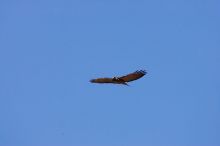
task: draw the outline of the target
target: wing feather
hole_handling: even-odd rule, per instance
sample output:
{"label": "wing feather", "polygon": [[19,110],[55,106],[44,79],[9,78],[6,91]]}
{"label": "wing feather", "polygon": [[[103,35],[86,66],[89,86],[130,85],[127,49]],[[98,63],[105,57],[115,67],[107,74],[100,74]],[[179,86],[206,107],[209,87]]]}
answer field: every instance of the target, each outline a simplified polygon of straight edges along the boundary
{"label": "wing feather", "polygon": [[143,70],[139,70],[137,71],[121,77],[119,77],[119,79],[125,81],[123,82],[128,82],[136,80],[144,76],[147,72]]}
{"label": "wing feather", "polygon": [[95,83],[113,83],[112,78],[96,78],[98,79],[94,79],[90,80],[90,82]]}

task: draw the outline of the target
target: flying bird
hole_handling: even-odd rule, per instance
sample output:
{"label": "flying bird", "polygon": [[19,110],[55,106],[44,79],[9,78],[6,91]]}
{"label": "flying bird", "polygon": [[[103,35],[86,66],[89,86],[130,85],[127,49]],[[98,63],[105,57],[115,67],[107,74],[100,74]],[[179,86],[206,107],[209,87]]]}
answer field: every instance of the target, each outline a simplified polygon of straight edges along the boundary
{"label": "flying bird", "polygon": [[130,82],[138,79],[144,76],[147,72],[144,70],[138,70],[134,72],[126,75],[125,76],[117,77],[109,78],[105,77],[107,78],[103,78],[91,79],[90,82],[93,83],[106,83],[119,84],[128,85],[127,82]]}

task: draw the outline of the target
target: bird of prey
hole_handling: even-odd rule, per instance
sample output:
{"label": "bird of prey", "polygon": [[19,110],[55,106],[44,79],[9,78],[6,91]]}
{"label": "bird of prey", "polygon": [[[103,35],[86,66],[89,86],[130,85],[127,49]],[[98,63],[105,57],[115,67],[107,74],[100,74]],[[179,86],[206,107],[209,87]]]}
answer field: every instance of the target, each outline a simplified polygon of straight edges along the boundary
{"label": "bird of prey", "polygon": [[117,84],[128,85],[127,82],[130,82],[138,79],[144,76],[147,72],[144,70],[138,70],[134,72],[126,75],[124,76],[110,78],[104,77],[106,78],[101,78],[91,79],[90,82],[93,83],[108,83]]}

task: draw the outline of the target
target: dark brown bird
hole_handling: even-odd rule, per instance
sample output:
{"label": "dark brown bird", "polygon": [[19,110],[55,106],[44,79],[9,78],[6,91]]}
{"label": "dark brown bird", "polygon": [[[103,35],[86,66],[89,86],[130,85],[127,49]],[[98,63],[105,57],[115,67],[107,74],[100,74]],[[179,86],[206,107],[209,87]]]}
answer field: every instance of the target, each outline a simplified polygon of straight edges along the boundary
{"label": "dark brown bird", "polygon": [[108,83],[119,84],[128,85],[127,82],[130,82],[138,79],[144,76],[147,72],[144,70],[139,70],[137,71],[136,71],[127,75],[119,77],[107,78],[99,78],[90,80],[91,83]]}

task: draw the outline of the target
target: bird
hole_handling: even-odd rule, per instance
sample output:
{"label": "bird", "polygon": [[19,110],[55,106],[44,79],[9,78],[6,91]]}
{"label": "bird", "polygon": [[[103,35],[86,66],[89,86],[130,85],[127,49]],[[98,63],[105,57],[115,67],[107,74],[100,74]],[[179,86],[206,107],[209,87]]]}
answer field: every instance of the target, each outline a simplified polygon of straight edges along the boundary
{"label": "bird", "polygon": [[118,76],[110,78],[109,77],[101,78],[91,79],[90,82],[93,83],[108,83],[117,84],[126,85],[128,86],[127,82],[130,82],[138,79],[142,77],[146,74],[148,73],[144,70],[137,70],[137,71],[130,73],[126,75],[117,77]]}

